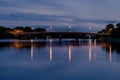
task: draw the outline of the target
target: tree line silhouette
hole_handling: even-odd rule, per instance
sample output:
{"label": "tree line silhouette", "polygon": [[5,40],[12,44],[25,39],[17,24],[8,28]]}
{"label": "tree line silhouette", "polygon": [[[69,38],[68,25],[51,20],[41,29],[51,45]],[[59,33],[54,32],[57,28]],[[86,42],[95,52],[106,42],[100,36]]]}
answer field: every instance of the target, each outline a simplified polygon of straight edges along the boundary
{"label": "tree line silhouette", "polygon": [[[24,26],[26,27],[22,26],[17,26],[13,28],[9,28],[4,26],[0,26],[0,39],[13,39],[14,38],[14,34],[12,33],[16,33],[29,32],[46,32],[46,29],[44,28],[39,28],[41,27],[37,28],[33,28],[29,26]],[[97,32],[99,33],[106,33],[110,35],[107,37],[114,38],[120,38],[120,23],[118,23],[114,26],[113,24],[109,24],[105,26],[105,29],[103,29],[100,31]]]}
{"label": "tree line silhouette", "polygon": [[14,38],[14,34],[13,33],[19,32],[17,33],[22,32],[45,32],[47,30],[43,28],[38,27],[40,28],[38,28],[32,29],[34,28],[27,26],[25,27],[21,26],[17,26],[14,28],[9,28],[4,26],[0,26],[0,39],[10,39]]}
{"label": "tree line silhouette", "polygon": [[118,23],[114,26],[115,25],[111,24],[106,25],[105,29],[103,29],[100,31],[97,32],[99,33],[108,33],[109,35],[109,37],[114,38],[120,38],[120,23]]}

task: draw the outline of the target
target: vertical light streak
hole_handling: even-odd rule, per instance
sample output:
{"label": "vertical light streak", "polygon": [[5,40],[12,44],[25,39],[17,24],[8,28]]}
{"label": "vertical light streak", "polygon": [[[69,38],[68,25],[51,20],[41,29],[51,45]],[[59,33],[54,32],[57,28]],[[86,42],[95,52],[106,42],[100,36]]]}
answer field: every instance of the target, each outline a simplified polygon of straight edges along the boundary
{"label": "vertical light streak", "polygon": [[112,48],[110,43],[109,48],[109,61],[112,62]]}
{"label": "vertical light streak", "polygon": [[89,39],[89,56],[88,54],[89,58],[90,63],[92,59],[92,48],[91,50],[92,44],[91,39]]}
{"label": "vertical light streak", "polygon": [[52,61],[52,55],[53,57],[52,48],[52,39],[50,39],[50,61]]}
{"label": "vertical light streak", "polygon": [[33,58],[34,54],[33,56],[34,52],[33,45],[33,40],[31,40],[31,59],[33,62]]}
{"label": "vertical light streak", "polygon": [[69,56],[68,54],[69,60],[70,62],[72,58],[71,54],[72,56],[71,50],[71,46],[69,46],[68,49],[69,53],[68,51]]}
{"label": "vertical light streak", "polygon": [[96,47],[96,39],[94,39],[94,47]]}
{"label": "vertical light streak", "polygon": [[96,62],[96,39],[94,39],[94,52],[95,50],[94,55],[94,59]]}

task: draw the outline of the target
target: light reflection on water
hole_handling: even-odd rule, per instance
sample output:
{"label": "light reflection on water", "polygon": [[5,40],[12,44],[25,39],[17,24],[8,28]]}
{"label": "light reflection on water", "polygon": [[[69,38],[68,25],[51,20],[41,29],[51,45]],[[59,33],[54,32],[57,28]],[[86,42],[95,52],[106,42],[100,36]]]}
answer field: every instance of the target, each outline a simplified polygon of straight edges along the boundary
{"label": "light reflection on water", "polygon": [[36,40],[22,41],[17,40],[9,41],[0,41],[0,80],[26,80],[49,80],[62,80],[71,80],[76,79],[80,80],[81,79],[88,80],[92,79],[93,80],[102,80],[111,80],[115,79],[119,80],[120,78],[119,76],[120,72],[119,68],[120,66],[120,51],[119,47],[120,47],[119,43],[113,43],[97,42],[94,40],[88,39],[90,40],[82,40],[76,41],[72,40],[60,42],[55,40],[50,39],[49,41],[34,41]]}

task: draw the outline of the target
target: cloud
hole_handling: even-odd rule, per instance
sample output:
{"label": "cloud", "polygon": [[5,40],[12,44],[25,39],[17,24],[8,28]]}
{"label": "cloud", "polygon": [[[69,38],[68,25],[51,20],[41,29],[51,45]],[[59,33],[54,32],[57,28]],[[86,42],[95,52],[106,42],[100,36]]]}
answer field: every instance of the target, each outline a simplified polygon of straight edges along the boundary
{"label": "cloud", "polygon": [[[104,25],[110,23],[115,23],[119,22],[119,18],[120,10],[119,12],[120,5],[119,7],[120,1],[116,0],[91,0],[93,1],[87,0],[0,0],[0,21],[4,23],[9,25],[10,24],[16,24],[18,23],[25,24],[25,22],[31,22],[30,24],[33,23],[33,25],[36,24],[40,23],[41,25],[45,24],[52,25],[58,25],[56,24],[78,26],[84,27],[93,26],[97,26],[101,27],[101,25]],[[28,24],[30,23],[26,23]],[[10,22],[7,22],[8,21]],[[12,21],[14,22],[11,22]]]}

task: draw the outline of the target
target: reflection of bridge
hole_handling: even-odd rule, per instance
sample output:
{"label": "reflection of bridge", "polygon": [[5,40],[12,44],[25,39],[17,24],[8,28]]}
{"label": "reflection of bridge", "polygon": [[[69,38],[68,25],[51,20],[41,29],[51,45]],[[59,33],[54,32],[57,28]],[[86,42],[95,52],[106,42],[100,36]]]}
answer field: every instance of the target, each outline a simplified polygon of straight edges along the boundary
{"label": "reflection of bridge", "polygon": [[24,32],[22,33],[14,33],[15,37],[19,39],[37,39],[35,38],[39,39],[43,39],[52,38],[61,40],[64,39],[76,39],[77,40],[81,38],[96,38],[96,36],[108,36],[109,34],[104,33],[100,33],[86,32]]}
{"label": "reflection of bridge", "polygon": [[[84,46],[87,46],[88,50],[88,59],[90,63],[93,59],[96,60],[96,56],[97,54],[96,49],[94,52],[92,48],[95,48],[97,46],[96,41],[95,39],[93,43],[91,39],[89,39],[89,43],[86,45]],[[50,39],[49,53],[49,60],[52,61],[53,59],[54,54],[53,51],[54,53],[53,48],[52,42],[53,43],[52,39]],[[69,45],[68,48],[68,60],[71,61],[72,61],[72,53],[73,55],[72,51],[72,47],[73,49],[72,45]],[[110,43],[109,48],[109,53],[108,51],[109,55],[109,61],[112,62],[112,48]],[[31,50],[30,57],[31,55],[31,60],[33,60],[34,56],[34,47],[32,44],[31,49]],[[33,43],[33,40],[30,41]]]}
{"label": "reflection of bridge", "polygon": [[[35,42],[35,40],[30,40],[30,43],[28,39],[26,43],[26,41],[24,42],[20,41],[22,40],[16,40],[13,42],[0,42],[1,46],[0,44],[0,47],[2,51],[4,46],[5,48],[8,47],[9,49],[9,47],[13,48],[12,47],[16,49],[27,49],[28,47],[28,50],[31,50],[30,56],[31,54],[31,60],[34,60],[36,52],[35,51],[36,49],[34,48],[39,48],[37,49],[48,47],[49,52],[47,53],[49,53],[49,57],[50,61],[54,60],[55,55],[56,47],[59,48],[63,48],[65,51],[66,49],[65,54],[67,50],[68,57],[68,60],[71,61],[74,59],[73,56],[74,52],[73,52],[74,50],[72,49],[77,48],[81,49],[81,48],[82,46],[82,50],[84,47],[87,52],[88,50],[87,54],[88,52],[88,56],[87,56],[89,61],[92,61],[97,59],[96,56],[98,55],[97,52],[96,47],[101,46],[101,48],[105,49],[107,52],[109,57],[109,61],[112,62],[112,53],[115,48],[116,50],[115,46],[117,46],[110,43],[103,43],[105,42],[101,43],[101,42],[96,43],[96,39],[92,40],[93,39],[89,39],[86,41],[87,40],[80,41],[68,42],[70,41],[65,42],[63,41],[61,45],[60,45],[58,41],[57,42],[53,42],[55,41],[51,39],[47,42],[46,41],[44,42]],[[119,49],[118,45],[119,46],[118,44],[117,49]],[[81,53],[81,50],[80,49],[80,53]]]}

